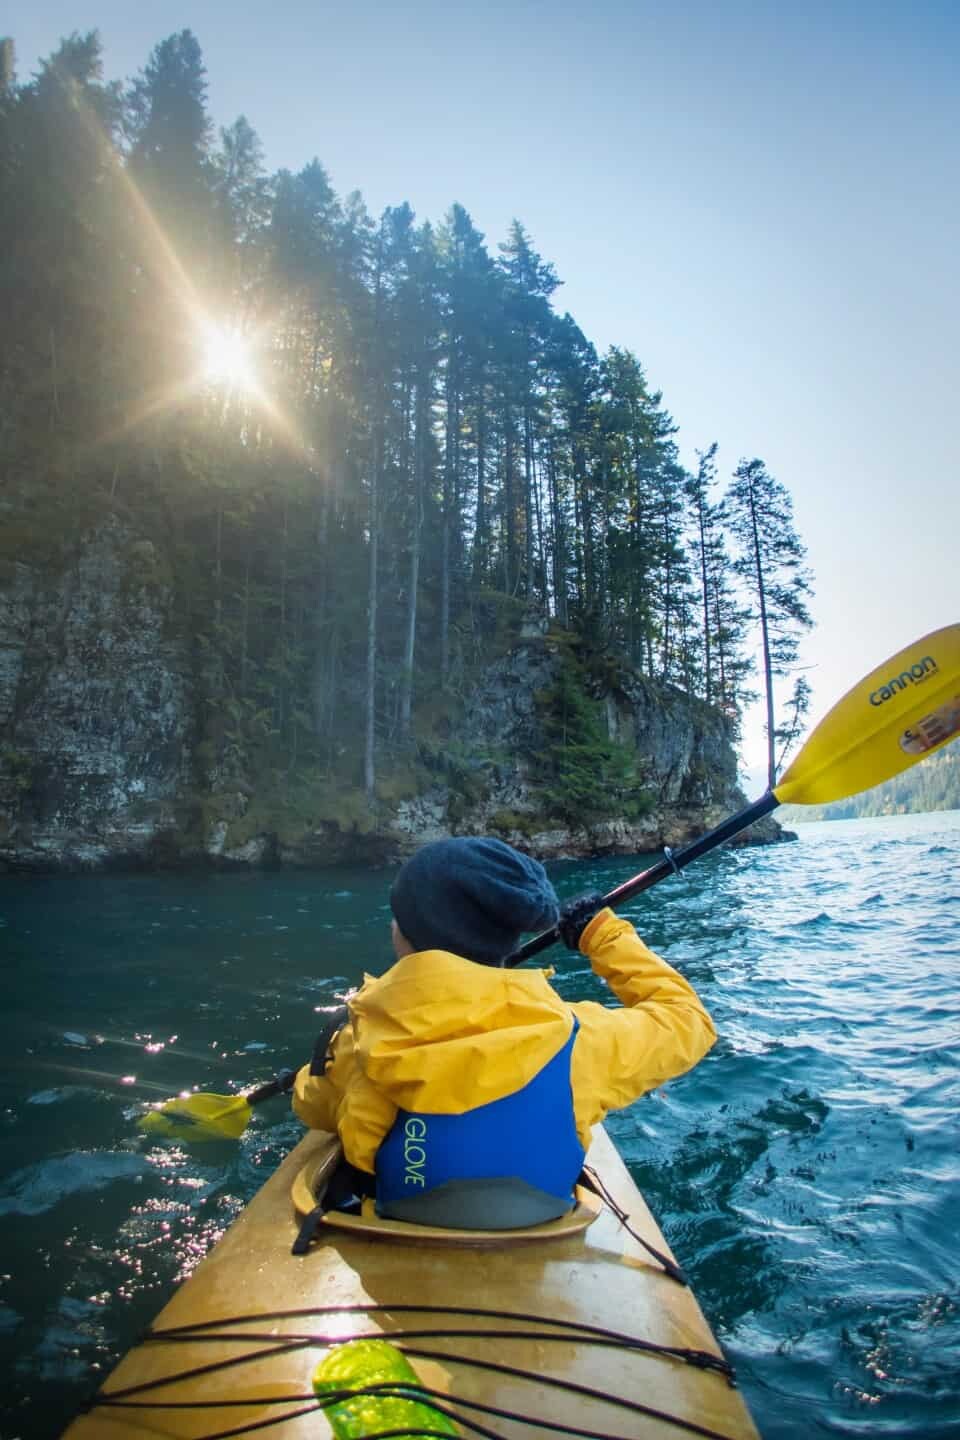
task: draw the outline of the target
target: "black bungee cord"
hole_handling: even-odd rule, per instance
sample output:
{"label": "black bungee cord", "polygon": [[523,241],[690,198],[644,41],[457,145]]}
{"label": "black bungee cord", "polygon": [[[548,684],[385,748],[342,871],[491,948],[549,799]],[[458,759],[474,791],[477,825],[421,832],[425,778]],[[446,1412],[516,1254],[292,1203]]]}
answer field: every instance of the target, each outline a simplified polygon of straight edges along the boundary
{"label": "black bungee cord", "polygon": [[[457,1406],[508,1421],[584,1440],[626,1440],[622,1433],[594,1430],[528,1415],[411,1383],[388,1381],[326,1394],[321,1398],[310,1395],[248,1397],[234,1400],[184,1401],[156,1401],[106,1400],[107,1408],[193,1410],[238,1408],[259,1405],[297,1404],[309,1400],[313,1402],[298,1409],[247,1424],[204,1434],[197,1440],[225,1440],[283,1424],[291,1420],[359,1398],[398,1399],[422,1403],[485,1440],[507,1440],[503,1435],[448,1407]],[[732,1440],[716,1431],[651,1407],[619,1401],[603,1392],[586,1391],[591,1397],[624,1404],[648,1417],[672,1424],[709,1440]],[[368,1433],[363,1440],[391,1440],[395,1437],[418,1437],[422,1440],[449,1440],[448,1433],[425,1429],[422,1423],[416,1426]],[[513,1369],[513,1374],[533,1379],[544,1378]],[[409,1354],[437,1354],[410,1350]],[[508,1367],[490,1366],[496,1370]]]}
{"label": "black bungee cord", "polygon": [[[566,1333],[550,1338],[589,1341],[589,1337],[597,1337],[597,1341],[641,1353],[649,1353],[722,1374],[731,1384],[735,1384],[734,1370],[723,1357],[712,1352],[689,1347],[669,1346],[585,1322],[492,1308],[406,1303],[365,1303],[295,1308],[230,1316],[156,1330],[150,1327],[143,1334],[143,1340],[203,1339],[203,1334],[223,1327],[280,1319],[305,1319],[356,1314],[409,1314],[442,1315],[521,1322],[526,1325],[549,1326]],[[521,1330],[473,1330],[465,1333],[480,1338],[529,1338],[529,1332]],[[234,1336],[222,1333],[214,1338],[222,1339],[264,1338],[275,1341],[276,1336],[256,1337],[247,1332]],[[381,1330],[364,1336],[353,1336],[348,1338],[387,1338]],[[316,1343],[342,1343],[342,1337]],[[296,1337],[306,1343],[312,1343],[314,1337]],[[453,1333],[447,1330],[431,1334],[446,1335]]]}
{"label": "black bungee cord", "polygon": [[[314,1397],[301,1395],[249,1398],[237,1401],[171,1401],[141,1398],[163,1387],[309,1347],[344,1344],[344,1335],[260,1333],[229,1328],[254,1322],[348,1313],[406,1312],[501,1319],[554,1327],[552,1331],[507,1329],[403,1330],[386,1335],[378,1330],[349,1339],[388,1339],[407,1355],[482,1369],[630,1411],[709,1440],[730,1440],[716,1430],[650,1406],[571,1381],[472,1356],[408,1344],[410,1340],[474,1338],[492,1340],[516,1339],[606,1345],[631,1353],[653,1355],[717,1372],[733,1384],[733,1372],[725,1360],[708,1352],[667,1346],[585,1324],[506,1311],[460,1308],[455,1306],[369,1305],[319,1307],[257,1313],[159,1330],[148,1330],[144,1339],[158,1343],[273,1341],[267,1347],[96,1396],[86,1408],[212,1409],[236,1406],[296,1404]],[[624,1440],[623,1436],[562,1424],[409,1385],[401,1399],[422,1395],[441,1414],[446,1402],[509,1421],[587,1440]],[[383,1382],[394,1389],[372,1385],[323,1397],[308,1406],[244,1425],[206,1434],[202,1440],[222,1440],[275,1426],[357,1396],[398,1395],[397,1382]],[[447,1416],[484,1440],[505,1440],[500,1434],[459,1413]],[[371,1433],[366,1440],[385,1440],[394,1436],[431,1435],[421,1427]]]}

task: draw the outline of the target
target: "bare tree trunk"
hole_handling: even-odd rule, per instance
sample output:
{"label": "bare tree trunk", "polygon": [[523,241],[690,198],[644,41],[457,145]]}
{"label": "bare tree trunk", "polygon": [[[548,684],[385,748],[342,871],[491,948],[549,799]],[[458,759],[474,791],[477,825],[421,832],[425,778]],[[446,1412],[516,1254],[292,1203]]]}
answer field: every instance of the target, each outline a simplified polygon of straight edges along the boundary
{"label": "bare tree trunk", "polygon": [[574,475],[575,512],[579,525],[581,544],[578,551],[578,585],[582,607],[587,611],[591,609],[595,596],[595,568],[593,544],[593,526],[592,503],[586,473],[586,466],[582,443],[574,438],[572,442],[572,452]]}
{"label": "bare tree trunk", "polygon": [[408,738],[411,728],[413,681],[420,562],[423,515],[424,467],[426,450],[424,435],[428,420],[424,381],[422,377],[416,392],[413,473],[414,486],[413,507],[413,523],[410,548],[408,584],[409,590],[407,624],[400,701],[400,729],[403,736]]}
{"label": "bare tree trunk", "polygon": [[713,658],[710,616],[711,595],[710,590],[711,577],[708,566],[708,485],[713,472],[712,463],[717,447],[715,442],[708,451],[700,454],[695,494],[696,518],[700,549],[700,564],[702,599],[705,675],[704,686],[706,703],[710,704],[714,693],[713,678]]}
{"label": "bare tree trunk", "polygon": [[735,697],[728,693],[726,670],[726,651],[724,627],[720,598],[720,576],[714,573],[711,577],[713,587],[712,600],[716,630],[716,646],[717,690],[721,706],[725,708],[733,702]]}
{"label": "bare tree trunk", "polygon": [[370,531],[366,679],[365,716],[364,787],[368,801],[373,802],[375,788],[375,710],[376,688],[376,653],[379,537],[378,532],[378,459],[376,453],[371,470],[370,493]]}
{"label": "bare tree trunk", "polygon": [[709,582],[707,562],[707,542],[703,499],[699,496],[697,504],[697,518],[700,547],[700,558],[704,643],[704,662],[705,666],[704,689],[704,697],[707,704],[712,703],[712,666],[713,662],[711,644]]}
{"label": "bare tree trunk", "polygon": [[448,360],[446,379],[446,411],[441,558],[441,593],[440,648],[441,686],[445,689],[449,681],[450,661],[450,613],[452,549],[452,524],[456,486],[457,448],[457,434],[459,419],[458,377],[455,372],[455,362],[452,354]]}
{"label": "bare tree trunk", "polygon": [[504,473],[503,496],[505,519],[505,536],[506,548],[505,571],[505,588],[509,593],[513,592],[519,569],[516,559],[517,542],[516,529],[515,458],[515,446],[514,423],[511,407],[508,403],[505,409],[504,444]]}
{"label": "bare tree trunk", "polygon": [[216,519],[215,564],[215,596],[214,600],[215,628],[216,634],[219,638],[222,622],[222,537],[223,507],[221,503],[217,509]]}
{"label": "bare tree trunk", "polygon": [[561,625],[566,626],[567,621],[566,570],[567,563],[566,550],[566,537],[559,490],[559,481],[554,438],[551,433],[548,456],[548,469],[553,537],[553,560],[554,606],[556,616]]}
{"label": "bare tree trunk", "polygon": [[479,584],[486,569],[486,532],[488,527],[486,497],[486,410],[484,394],[484,378],[482,369],[478,381],[477,438],[476,461],[477,483],[477,498],[475,520],[473,567],[472,581],[475,587]]}
{"label": "bare tree trunk", "polygon": [[524,590],[528,598],[532,598],[534,594],[534,539],[535,514],[533,450],[531,420],[528,403],[525,398],[523,422],[525,532],[524,558],[525,578]]}
{"label": "bare tree trunk", "polygon": [[[317,488],[315,543],[319,561],[314,589],[313,642],[310,691],[314,734],[319,739],[323,732],[326,714],[324,641],[327,613],[328,557],[328,529],[329,507],[326,481],[333,471],[333,463],[322,467],[320,482]],[[328,455],[333,450],[328,441]],[[326,428],[329,435],[329,422]]]}
{"label": "bare tree trunk", "polygon": [[750,514],[753,542],[753,552],[760,612],[761,635],[762,639],[767,742],[768,789],[773,790],[777,780],[776,767],[773,682],[765,581],[752,481],[750,487]]}
{"label": "bare tree trunk", "polygon": [[[538,581],[537,590],[545,613],[549,611],[548,594],[547,561],[545,543],[545,528],[543,522],[543,491],[542,468],[535,458],[533,466],[533,478],[534,514],[536,526],[535,543],[537,561],[536,570]],[[531,594],[535,593],[531,586]]]}
{"label": "bare tree trunk", "polygon": [[240,685],[240,695],[246,695],[246,689],[248,658],[249,609],[250,587],[250,563],[248,557],[245,567],[241,627]]}
{"label": "bare tree trunk", "polygon": [[49,330],[50,359],[51,369],[51,386],[53,402],[51,421],[51,430],[53,427],[53,419],[59,421],[61,416],[58,375],[56,340],[54,327],[52,325]]}
{"label": "bare tree trunk", "polygon": [[378,246],[375,287],[374,348],[377,375],[373,454],[370,475],[369,518],[370,535],[369,548],[367,648],[366,669],[364,770],[364,789],[368,802],[372,804],[375,797],[375,719],[377,667],[376,656],[379,542],[379,481],[384,459],[385,433],[385,406],[383,360],[380,342],[383,271],[383,228],[382,224]]}
{"label": "bare tree trunk", "polygon": [[281,672],[277,688],[276,704],[278,732],[282,735],[286,717],[286,687],[285,678],[287,651],[286,622],[287,602],[287,578],[289,526],[289,501],[288,492],[284,488],[283,503],[283,519],[281,535],[280,578],[280,621],[279,632]]}

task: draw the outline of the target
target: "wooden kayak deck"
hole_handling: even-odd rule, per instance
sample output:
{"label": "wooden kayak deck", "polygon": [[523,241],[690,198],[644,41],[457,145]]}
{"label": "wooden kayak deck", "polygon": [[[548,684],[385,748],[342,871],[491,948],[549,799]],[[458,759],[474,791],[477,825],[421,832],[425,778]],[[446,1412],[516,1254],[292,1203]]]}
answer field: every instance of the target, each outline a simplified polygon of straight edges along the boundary
{"label": "wooden kayak deck", "polygon": [[[307,1256],[290,1254],[297,1227],[290,1188],[304,1165],[319,1158],[332,1137],[313,1131],[301,1141],[158,1316],[154,1331],[191,1327],[193,1335],[175,1340],[148,1339],[129,1352],[107,1379],[96,1405],[69,1426],[64,1440],[133,1440],[133,1436],[197,1440],[248,1433],[284,1440],[318,1440],[331,1431],[311,1397],[311,1373],[327,1345],[359,1336],[383,1335],[407,1352],[423,1384],[450,1397],[451,1408],[504,1440],[583,1434],[632,1440],[678,1440],[686,1434],[753,1440],[758,1435],[741,1396],[724,1375],[671,1356],[604,1341],[585,1327],[595,1327],[650,1344],[721,1355],[691,1290],[666,1276],[608,1208],[580,1234],[513,1246],[402,1244],[323,1227]],[[597,1126],[588,1161],[644,1240],[669,1255],[667,1244],[603,1128]],[[137,1409],[109,1403],[111,1397],[137,1403]]]}

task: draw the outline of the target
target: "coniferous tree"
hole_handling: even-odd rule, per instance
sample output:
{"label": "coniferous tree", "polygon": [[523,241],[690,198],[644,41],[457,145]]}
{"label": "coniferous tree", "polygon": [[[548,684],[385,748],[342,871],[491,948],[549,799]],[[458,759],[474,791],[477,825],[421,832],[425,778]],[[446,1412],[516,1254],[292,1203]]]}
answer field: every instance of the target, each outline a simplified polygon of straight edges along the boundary
{"label": "coniferous tree", "polygon": [[608,634],[624,643],[632,659],[652,678],[672,678],[687,668],[675,641],[685,628],[689,579],[686,560],[680,541],[683,472],[677,463],[673,420],[662,408],[660,393],[649,393],[642,368],[631,352],[612,346],[603,362],[604,402],[601,413],[602,463],[597,469],[603,484],[598,502],[603,517],[600,572],[611,615]]}
{"label": "coniferous tree", "polygon": [[547,440],[547,468],[551,522],[552,584],[555,614],[565,626],[571,613],[584,616],[595,612],[597,570],[589,474],[597,421],[599,374],[597,353],[568,313],[553,324],[547,356],[550,419]]}
{"label": "coniferous tree", "polygon": [[507,239],[501,246],[500,271],[504,279],[501,343],[501,395],[503,434],[504,588],[533,598],[536,588],[534,569],[536,512],[534,451],[542,394],[539,383],[539,364],[550,329],[549,298],[560,284],[553,266],[536,254],[522,225],[514,220]]}
{"label": "coniferous tree", "polygon": [[436,243],[432,227],[427,222],[413,235],[405,284],[397,296],[398,322],[403,341],[402,425],[398,475],[400,486],[401,525],[405,525],[409,549],[406,582],[406,615],[399,703],[399,730],[402,737],[409,738],[411,729],[422,551],[426,502],[436,468],[436,447],[431,425],[439,351],[440,276]]}
{"label": "coniferous tree", "polygon": [[643,800],[637,789],[638,782],[636,753],[628,746],[609,736],[597,702],[589,697],[589,681],[582,665],[570,658],[560,667],[555,683],[537,697],[545,743],[538,759],[545,799],[557,813],[573,825],[589,824],[608,814],[636,815],[643,809]]}
{"label": "coniferous tree", "polygon": [[212,160],[214,193],[220,230],[219,245],[233,261],[230,283],[225,302],[232,303],[235,312],[234,323],[242,330],[253,317],[247,312],[255,298],[255,290],[262,277],[266,257],[265,236],[270,217],[271,185],[264,168],[263,150],[259,138],[245,116],[240,116],[233,125],[220,130],[220,145]]}
{"label": "coniferous tree", "polygon": [[15,84],[15,75],[16,69],[14,40],[10,37],[0,37],[0,106],[12,100]]}
{"label": "coniferous tree", "polygon": [[737,724],[740,705],[751,696],[744,689],[753,664],[744,653],[745,633],[750,613],[738,596],[734,583],[736,576],[726,545],[721,506],[712,500],[711,491],[716,481],[716,442],[704,452],[699,452],[697,474],[687,476],[685,491],[693,529],[692,552],[698,580],[699,632],[702,647],[701,692],[707,703],[717,705],[733,724]]}
{"label": "coniferous tree", "polygon": [[105,385],[99,382],[112,371],[110,344],[115,312],[123,308],[122,284],[124,267],[104,243],[112,221],[116,175],[110,146],[120,120],[118,88],[103,82],[99,35],[94,32],[65,39],[32,81],[16,90],[8,83],[0,109],[0,242],[3,254],[4,322],[0,327],[0,395],[4,400],[2,425],[13,453],[33,455],[54,485],[63,472],[77,479],[84,445],[107,424],[110,406]]}
{"label": "coniferous tree", "polygon": [[[210,149],[213,127],[206,110],[206,73],[200,46],[191,31],[184,30],[156,44],[141,74],[129,85],[125,97],[125,126],[128,150],[129,201],[123,239],[136,266],[130,294],[133,361],[147,357],[137,368],[137,384],[151,396],[144,408],[156,416],[179,393],[202,364],[215,272],[215,203]],[[166,463],[176,471],[173,437],[157,425],[141,431],[141,439],[151,445],[157,471]]]}
{"label": "coniferous tree", "polygon": [[786,729],[777,728],[774,680],[795,675],[801,635],[813,624],[806,604],[811,588],[804,547],[794,527],[792,501],[785,487],[768,473],[761,459],[740,461],[724,499],[725,519],[741,551],[734,565],[753,599],[753,617],[760,629],[766,723],[769,789],[775,788],[779,760],[777,740],[789,743],[798,733],[810,696],[804,677],[795,677]]}
{"label": "coniferous tree", "polygon": [[161,222],[168,227],[173,238],[183,246],[189,237],[185,222],[195,225],[200,217],[210,214],[209,149],[213,128],[206,109],[206,71],[199,44],[188,28],[156,45],[145,67],[130,87],[126,96],[131,168],[137,179],[147,187],[150,199],[159,207]]}
{"label": "coniferous tree", "polygon": [[[455,489],[466,505],[461,520],[470,555],[469,568],[473,586],[483,585],[492,565],[492,517],[488,497],[491,435],[490,392],[493,367],[494,323],[500,279],[482,237],[464,208],[454,204],[437,233],[436,244],[440,311],[438,317],[439,365],[451,374],[448,389],[462,420],[460,439],[450,458],[456,462]],[[441,637],[441,657],[448,649]],[[441,589],[449,596],[449,584]]]}

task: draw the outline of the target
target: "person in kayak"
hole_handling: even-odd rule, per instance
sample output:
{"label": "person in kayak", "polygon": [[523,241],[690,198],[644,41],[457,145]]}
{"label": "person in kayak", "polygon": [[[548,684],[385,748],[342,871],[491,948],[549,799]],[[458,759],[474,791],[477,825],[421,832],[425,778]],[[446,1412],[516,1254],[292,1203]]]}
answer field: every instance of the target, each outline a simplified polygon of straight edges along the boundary
{"label": "person in kayak", "polygon": [[[390,895],[395,963],[380,978],[368,977],[348,1002],[348,1021],[296,1076],[292,1108],[308,1126],[339,1133],[346,1159],[383,1216],[457,1228],[502,1229],[542,1223],[568,1211],[594,1123],[698,1063],[716,1039],[712,1021],[689,982],[643,943],[632,924],[602,906],[602,895],[586,895],[559,910],[556,894],[541,864],[495,838],[457,838],[427,843],[400,869]],[[562,1000],[541,970],[502,967],[524,933],[558,924],[563,942],[588,957],[593,971],[607,982],[623,1007]]]}

